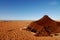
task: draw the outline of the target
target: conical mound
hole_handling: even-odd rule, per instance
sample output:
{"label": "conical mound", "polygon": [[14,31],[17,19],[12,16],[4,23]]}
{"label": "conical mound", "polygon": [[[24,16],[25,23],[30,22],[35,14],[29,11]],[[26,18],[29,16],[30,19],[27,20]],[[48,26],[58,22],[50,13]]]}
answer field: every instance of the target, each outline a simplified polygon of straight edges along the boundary
{"label": "conical mound", "polygon": [[[57,25],[56,21],[52,20],[49,16],[45,15],[40,19],[39,20],[32,22],[29,26],[28,24],[28,29],[32,31],[38,32],[38,35],[42,35],[43,37],[43,35],[46,36],[50,34],[55,33],[56,27],[57,29]],[[41,33],[42,34],[40,34],[40,33]]]}

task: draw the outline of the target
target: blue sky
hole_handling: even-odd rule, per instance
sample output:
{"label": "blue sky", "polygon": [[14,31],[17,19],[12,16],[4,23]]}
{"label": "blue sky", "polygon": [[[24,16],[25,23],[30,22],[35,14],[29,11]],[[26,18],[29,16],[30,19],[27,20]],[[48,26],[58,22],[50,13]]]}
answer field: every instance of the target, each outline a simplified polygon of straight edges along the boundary
{"label": "blue sky", "polygon": [[37,20],[41,18],[42,17],[47,14],[47,15],[53,19],[60,20],[60,0],[0,0],[0,20]]}

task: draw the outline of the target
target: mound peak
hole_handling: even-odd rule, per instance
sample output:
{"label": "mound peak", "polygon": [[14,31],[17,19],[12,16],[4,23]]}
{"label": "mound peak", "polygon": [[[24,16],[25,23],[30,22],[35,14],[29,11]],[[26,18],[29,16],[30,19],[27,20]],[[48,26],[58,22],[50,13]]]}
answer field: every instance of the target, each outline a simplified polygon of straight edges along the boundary
{"label": "mound peak", "polygon": [[43,17],[50,17],[48,15],[44,15]]}
{"label": "mound peak", "polygon": [[34,21],[40,25],[47,25],[51,23],[51,24],[55,24],[55,21],[51,19],[48,15],[44,15],[42,18],[36,21]]}
{"label": "mound peak", "polygon": [[47,15],[45,15],[41,18],[52,19]]}
{"label": "mound peak", "polygon": [[50,20],[53,21],[48,15],[44,15],[41,19],[38,20],[40,21],[42,21],[40,20],[45,21],[43,20],[48,21]]}

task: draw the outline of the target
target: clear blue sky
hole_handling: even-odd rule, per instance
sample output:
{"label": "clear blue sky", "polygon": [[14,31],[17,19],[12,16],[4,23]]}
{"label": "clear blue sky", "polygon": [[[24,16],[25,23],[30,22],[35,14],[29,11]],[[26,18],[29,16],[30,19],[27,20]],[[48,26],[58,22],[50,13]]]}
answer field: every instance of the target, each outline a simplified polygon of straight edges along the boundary
{"label": "clear blue sky", "polygon": [[37,20],[41,18],[42,16],[47,14],[47,15],[53,19],[55,19],[60,20],[60,0],[0,0],[0,20]]}

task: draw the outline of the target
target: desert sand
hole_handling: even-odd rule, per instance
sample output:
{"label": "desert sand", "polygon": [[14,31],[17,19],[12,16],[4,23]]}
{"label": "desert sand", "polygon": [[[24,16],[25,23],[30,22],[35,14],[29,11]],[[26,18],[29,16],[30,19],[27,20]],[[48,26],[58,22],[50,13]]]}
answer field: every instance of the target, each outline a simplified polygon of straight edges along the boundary
{"label": "desert sand", "polygon": [[60,40],[60,36],[59,35],[57,36],[50,37],[52,36],[44,37],[45,36],[38,37],[34,36],[33,32],[27,31],[28,30],[23,30],[22,28],[26,27],[33,21],[28,20],[25,20],[21,21],[0,21],[0,40]]}

